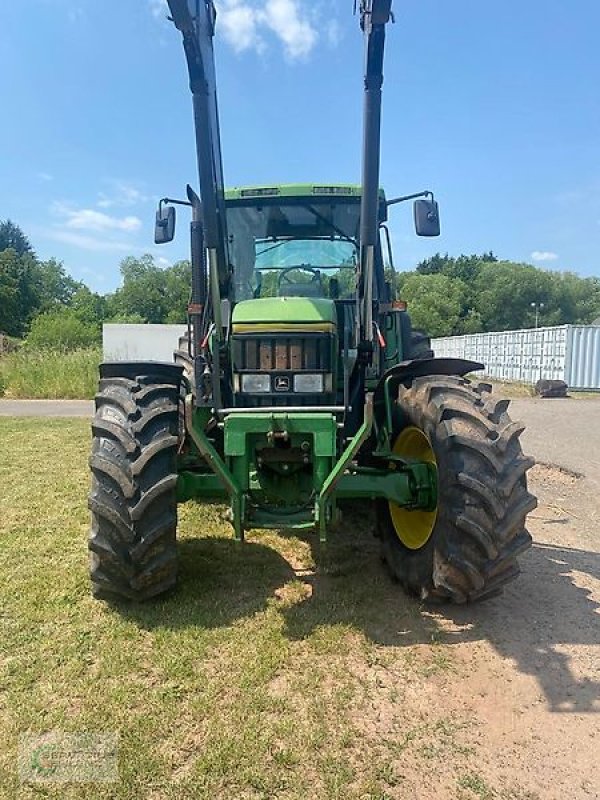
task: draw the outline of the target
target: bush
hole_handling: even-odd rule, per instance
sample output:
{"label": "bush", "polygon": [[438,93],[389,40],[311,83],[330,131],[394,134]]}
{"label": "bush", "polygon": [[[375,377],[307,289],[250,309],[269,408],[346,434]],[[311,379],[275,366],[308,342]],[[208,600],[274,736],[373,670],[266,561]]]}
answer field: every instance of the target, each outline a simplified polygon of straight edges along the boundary
{"label": "bush", "polygon": [[74,350],[69,352],[45,350],[35,352],[28,348],[23,348],[17,352],[12,353],[0,359],[0,393],[13,398],[48,399],[90,399],[94,397],[98,383],[98,368],[103,356],[99,348]]}
{"label": "bush", "polygon": [[145,318],[138,314],[132,314],[120,313],[104,320],[104,324],[147,324]]}
{"label": "bush", "polygon": [[27,347],[32,350],[56,350],[69,351],[97,346],[100,342],[100,331],[98,327],[79,318],[76,313],[67,308],[42,314],[33,321],[27,339]]}

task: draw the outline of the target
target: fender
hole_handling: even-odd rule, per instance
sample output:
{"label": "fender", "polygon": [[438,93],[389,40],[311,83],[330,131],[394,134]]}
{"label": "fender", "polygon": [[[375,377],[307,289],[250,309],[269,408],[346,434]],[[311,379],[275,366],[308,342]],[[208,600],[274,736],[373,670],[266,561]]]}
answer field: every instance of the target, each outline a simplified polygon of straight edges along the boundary
{"label": "fender", "polygon": [[180,385],[182,381],[183,371],[182,367],[171,362],[155,362],[134,361],[130,362],[103,362],[100,366],[100,379],[121,377],[132,380],[136,380],[139,376],[150,375],[164,381],[164,383],[171,383],[175,385]]}
{"label": "fender", "polygon": [[484,364],[468,360],[452,358],[428,358],[404,361],[387,370],[380,380],[374,393],[373,402],[374,408],[378,410],[382,405],[387,404],[388,400],[397,393],[398,388],[401,383],[410,383],[417,378],[432,375],[455,375],[463,377],[468,373],[484,369]]}

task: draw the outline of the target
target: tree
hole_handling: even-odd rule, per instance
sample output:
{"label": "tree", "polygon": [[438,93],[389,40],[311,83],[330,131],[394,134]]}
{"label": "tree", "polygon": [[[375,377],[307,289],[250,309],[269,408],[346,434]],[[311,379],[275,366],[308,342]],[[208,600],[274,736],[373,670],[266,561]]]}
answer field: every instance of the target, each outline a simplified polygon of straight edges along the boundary
{"label": "tree", "polygon": [[168,309],[165,321],[171,324],[184,324],[187,320],[187,310],[190,299],[192,278],[191,265],[189,261],[185,260],[176,263],[171,267],[163,271],[165,278],[165,285]]}
{"label": "tree", "polygon": [[22,327],[20,316],[19,266],[20,258],[14,249],[0,252],[0,332],[15,336],[20,335]]}
{"label": "tree", "polygon": [[139,316],[147,323],[164,323],[167,319],[185,323],[191,286],[191,268],[189,262],[183,261],[163,270],[156,265],[152,256],[147,254],[139,258],[128,257],[121,263],[121,273],[123,277],[123,285],[108,299],[108,309],[111,316]]}
{"label": "tree", "polygon": [[412,322],[414,327],[424,330],[431,336],[436,337],[450,335],[461,332],[461,317],[465,303],[466,287],[462,282],[442,274],[422,274],[410,273],[400,275],[400,289],[401,297],[407,301]]}
{"label": "tree", "polygon": [[13,336],[22,337],[29,323],[39,308],[40,298],[40,288],[38,280],[37,264],[33,256],[28,253],[19,255],[16,250],[10,248],[0,252],[0,331]]}
{"label": "tree", "polygon": [[474,286],[474,306],[481,316],[484,331],[499,331],[533,327],[535,320],[535,313],[531,306],[531,302],[544,303],[544,324],[560,324],[561,316],[553,290],[553,275],[530,265],[510,262],[500,262],[492,264],[483,264]]}
{"label": "tree", "polygon": [[447,254],[443,255],[439,253],[419,263],[416,268],[417,273],[422,274],[443,274],[464,280],[468,280],[474,277],[477,273],[479,266],[484,263],[496,263],[499,261],[492,251],[478,255],[472,255],[468,256],[463,254],[458,257],[452,257]]}
{"label": "tree", "polygon": [[37,280],[39,284],[39,310],[43,312],[59,306],[69,305],[77,291],[84,286],[67,274],[62,263],[53,258],[45,262],[37,262]]}
{"label": "tree", "polygon": [[106,317],[107,307],[107,302],[105,297],[91,291],[87,286],[80,284],[69,300],[69,307],[82,321],[99,327]]}
{"label": "tree", "polygon": [[21,229],[11,221],[0,222],[0,330],[15,336],[23,336],[32,320],[38,313],[69,305],[76,291],[83,285],[69,276],[61,263],[54,259],[44,262],[38,261],[27,238]]}
{"label": "tree", "polygon": [[92,347],[100,344],[100,332],[98,326],[87,323],[80,319],[74,311],[70,309],[63,308],[38,315],[31,325],[30,331],[27,337],[27,346],[37,350],[52,349],[72,350]]}
{"label": "tree", "polygon": [[0,222],[0,252],[10,249],[14,250],[19,256],[27,254],[34,255],[33,249],[28,239],[19,226],[14,223],[9,219]]}

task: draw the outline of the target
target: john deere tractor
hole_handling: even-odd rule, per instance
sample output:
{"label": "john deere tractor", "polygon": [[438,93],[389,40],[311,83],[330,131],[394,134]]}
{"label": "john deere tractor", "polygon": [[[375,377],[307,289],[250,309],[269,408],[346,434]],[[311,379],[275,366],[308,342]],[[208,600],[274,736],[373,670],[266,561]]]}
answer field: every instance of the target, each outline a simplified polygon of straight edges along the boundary
{"label": "john deere tractor", "polygon": [[249,529],[313,530],[323,543],[340,516],[340,500],[359,499],[375,504],[374,525],[390,573],[407,591],[423,599],[462,603],[494,595],[518,573],[517,557],[532,543],[524,523],[537,502],[528,491],[526,474],[533,461],[523,455],[519,441],[522,427],[509,419],[506,401],[493,399],[490,386],[466,377],[483,366],[470,361],[434,358],[427,336],[413,329],[405,306],[396,296],[390,238],[386,224],[391,206],[413,199],[417,235],[439,236],[438,206],[430,191],[388,199],[380,187],[380,122],[386,28],[392,17],[390,0],[362,0],[358,9],[365,42],[364,136],[361,185],[312,183],[224,189],[213,49],[216,15],[213,0],[169,0],[171,19],[182,36],[192,91],[199,173],[199,195],[189,185],[185,200],[161,200],[156,221],[156,243],[174,239],[176,204],[190,210],[192,279],[188,334],[181,339],[174,363],[103,363],[93,426],[91,512],[91,581],[96,597],[143,601],[169,590],[177,582],[177,505],[189,501],[227,503],[234,536],[241,542]]}

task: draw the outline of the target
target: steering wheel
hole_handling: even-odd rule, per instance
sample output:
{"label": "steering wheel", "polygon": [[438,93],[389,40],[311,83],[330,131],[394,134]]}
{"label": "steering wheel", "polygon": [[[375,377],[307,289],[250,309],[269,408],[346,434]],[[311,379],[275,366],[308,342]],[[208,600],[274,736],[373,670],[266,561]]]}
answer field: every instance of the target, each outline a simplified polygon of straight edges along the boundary
{"label": "steering wheel", "polygon": [[296,271],[304,271],[310,273],[312,273],[313,277],[311,282],[321,284],[321,273],[319,269],[306,265],[296,265],[284,269],[279,273],[278,286],[281,287],[282,283],[294,285],[298,282],[290,280],[289,273]]}

